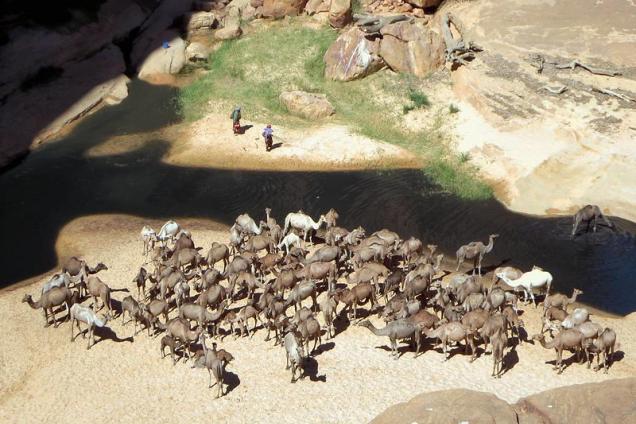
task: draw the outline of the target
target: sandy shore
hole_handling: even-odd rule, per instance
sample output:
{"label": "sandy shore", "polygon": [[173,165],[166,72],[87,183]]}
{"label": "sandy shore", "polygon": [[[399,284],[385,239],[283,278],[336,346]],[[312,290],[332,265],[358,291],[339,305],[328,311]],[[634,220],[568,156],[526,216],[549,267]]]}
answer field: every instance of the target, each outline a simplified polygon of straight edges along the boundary
{"label": "sandy shore", "polygon": [[290,128],[274,126],[274,149],[267,153],[260,133],[267,123],[243,120],[244,134],[233,135],[230,121],[227,116],[216,113],[210,113],[196,122],[175,125],[153,132],[114,137],[92,149],[88,154],[97,156],[117,154],[140,148],[146,143],[158,139],[168,142],[169,150],[163,158],[165,163],[187,167],[206,167],[224,169],[291,171],[351,170],[419,167],[422,161],[409,151],[388,143],[371,139],[357,134],[346,126],[330,123],[303,128]]}
{"label": "sandy shore", "polygon": [[[554,352],[525,343],[507,357],[513,367],[499,381],[490,378],[491,358],[483,355],[473,364],[460,352],[443,364],[441,352],[430,350],[415,360],[409,351],[397,361],[392,360],[387,349],[388,340],[376,337],[364,328],[351,326],[330,341],[324,339],[312,378],[290,385],[283,349],[263,340],[266,334],[260,329],[252,340],[227,338],[219,344],[236,358],[229,368],[232,390],[223,399],[213,400],[214,390],[207,390],[208,372],[180,362],[173,368],[170,359],[160,359],[159,340],[140,333],[132,340],[133,325],[122,326],[120,318],[109,324],[113,332],[87,352],[85,341],[80,338],[71,344],[69,323],[65,322],[58,328],[43,328],[43,315],[19,301],[26,292],[38,299],[41,283],[51,274],[46,274],[25,285],[18,285],[0,292],[0,333],[6,337],[0,348],[0,422],[93,421],[136,422],[152,418],[155,422],[250,422],[364,423],[392,404],[408,400],[418,393],[449,388],[465,388],[493,393],[509,402],[534,393],[561,386],[636,375],[636,362],[631,354],[636,348],[636,313],[621,319],[597,316],[593,319],[617,330],[621,354],[607,376],[576,365],[567,368],[563,375],[556,376],[547,362],[554,359]],[[121,299],[134,290],[132,279],[142,261],[138,229],[145,223],[157,226],[161,223],[125,216],[93,216],[75,220],[62,229],[56,248],[60,258],[79,253],[91,263],[103,260],[110,268],[99,276],[114,289],[113,299]],[[213,223],[182,220],[181,224],[192,230],[195,243],[207,249],[213,240],[226,241],[227,235],[223,227]],[[530,335],[540,329],[537,311],[529,307],[523,317]]]}

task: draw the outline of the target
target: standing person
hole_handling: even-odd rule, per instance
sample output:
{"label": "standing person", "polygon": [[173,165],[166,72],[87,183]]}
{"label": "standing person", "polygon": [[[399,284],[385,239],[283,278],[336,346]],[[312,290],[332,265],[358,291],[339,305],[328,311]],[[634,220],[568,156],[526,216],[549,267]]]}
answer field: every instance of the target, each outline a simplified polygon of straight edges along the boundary
{"label": "standing person", "polygon": [[270,123],[264,129],[262,133],[262,135],[264,139],[266,147],[266,151],[268,151],[268,152],[272,149],[273,139],[273,130]]}
{"label": "standing person", "polygon": [[233,121],[233,131],[235,135],[236,135],[240,134],[241,128],[240,122],[241,116],[241,108],[240,106],[236,106],[230,116],[230,117]]}

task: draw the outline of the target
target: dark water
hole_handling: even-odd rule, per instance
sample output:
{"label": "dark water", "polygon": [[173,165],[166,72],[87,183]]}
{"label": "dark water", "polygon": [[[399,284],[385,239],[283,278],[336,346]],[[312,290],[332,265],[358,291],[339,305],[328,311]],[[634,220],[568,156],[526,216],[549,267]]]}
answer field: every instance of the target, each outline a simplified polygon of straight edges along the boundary
{"label": "dark water", "polygon": [[404,170],[372,172],[257,172],[175,167],[161,163],[161,157],[167,149],[167,142],[157,139],[134,152],[97,158],[85,158],[85,151],[114,136],[153,130],[178,120],[173,98],[175,89],[134,82],[128,99],[119,106],[103,109],[84,121],[62,142],[49,144],[30,155],[24,162],[0,176],[0,287],[46,272],[56,264],[54,245],[59,230],[72,219],[89,214],[118,213],[158,218],[201,217],[231,223],[239,213],[246,212],[261,218],[265,207],[271,207],[280,222],[284,212],[301,208],[315,216],[334,206],[341,215],[340,224],[349,228],[360,225],[371,231],[385,227],[395,230],[403,237],[414,235],[425,242],[438,244],[442,251],[453,256],[458,246],[473,240],[486,240],[489,233],[499,233],[494,250],[486,259],[485,266],[505,263],[527,269],[536,264],[553,273],[555,289],[570,294],[572,286],[585,290],[582,301],[610,312],[625,314],[636,310],[636,292],[633,285],[636,268],[636,224],[615,218],[622,232],[617,234],[606,231],[581,236],[574,241],[569,238],[571,218],[538,218],[510,212],[495,201],[464,201],[442,192],[418,171]]}

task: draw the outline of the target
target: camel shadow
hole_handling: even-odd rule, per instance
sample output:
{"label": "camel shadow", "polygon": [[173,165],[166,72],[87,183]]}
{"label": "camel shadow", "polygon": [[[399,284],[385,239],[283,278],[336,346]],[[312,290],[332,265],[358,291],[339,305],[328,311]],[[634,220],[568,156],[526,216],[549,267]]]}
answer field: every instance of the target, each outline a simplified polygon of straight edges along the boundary
{"label": "camel shadow", "polygon": [[341,317],[339,314],[333,321],[334,325],[334,338],[345,331],[349,328],[351,324],[350,320],[345,317]]}
{"label": "camel shadow", "polygon": [[241,382],[240,379],[237,374],[227,370],[227,367],[225,370],[224,377],[224,381],[227,386],[226,385],[226,390],[225,394],[227,395],[239,386]]}
{"label": "camel shadow", "polygon": [[504,356],[502,360],[502,365],[501,374],[499,375],[503,375],[505,374],[510,370],[518,363],[519,363],[519,357],[516,351],[517,350],[512,349],[505,355]]}
{"label": "camel shadow", "polygon": [[311,382],[326,382],[327,380],[326,375],[318,375],[318,364],[317,360],[311,357],[306,357],[304,361],[305,361],[304,366],[304,376],[309,377]]}
{"label": "camel shadow", "polygon": [[119,338],[115,332],[111,329],[107,327],[96,327],[94,331],[95,335],[99,336],[99,340],[96,340],[95,344],[98,344],[107,339],[117,343],[127,342],[134,343],[134,337]]}
{"label": "camel shadow", "polygon": [[318,356],[325,352],[332,350],[335,346],[335,342],[328,342],[323,344],[322,344],[315,349],[312,354],[313,358],[314,357]]}

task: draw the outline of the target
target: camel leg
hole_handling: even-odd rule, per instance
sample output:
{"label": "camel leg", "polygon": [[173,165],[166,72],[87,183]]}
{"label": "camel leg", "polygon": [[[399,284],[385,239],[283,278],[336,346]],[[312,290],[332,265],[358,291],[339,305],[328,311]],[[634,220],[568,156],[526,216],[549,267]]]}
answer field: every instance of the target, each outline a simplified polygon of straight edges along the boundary
{"label": "camel leg", "polygon": [[55,329],[56,327],[57,329],[58,325],[56,318],[54,307],[51,308],[51,312],[53,319]]}

